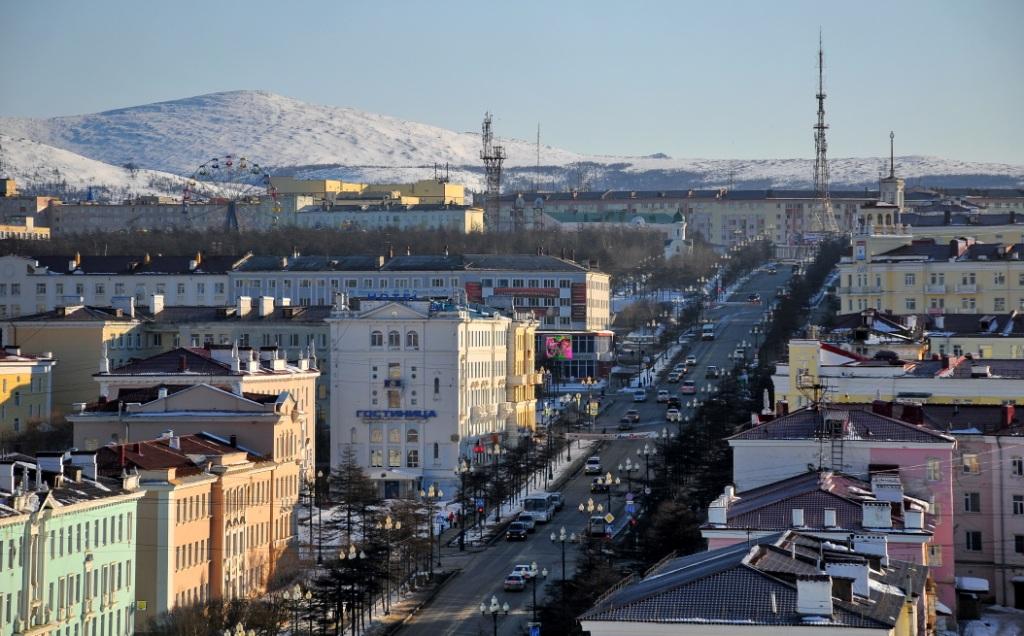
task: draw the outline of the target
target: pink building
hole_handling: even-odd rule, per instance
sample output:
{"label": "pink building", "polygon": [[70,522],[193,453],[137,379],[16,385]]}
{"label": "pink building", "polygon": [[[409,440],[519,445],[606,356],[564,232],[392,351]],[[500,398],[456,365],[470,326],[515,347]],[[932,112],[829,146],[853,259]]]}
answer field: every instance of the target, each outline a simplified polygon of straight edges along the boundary
{"label": "pink building", "polygon": [[928,548],[927,559],[931,574],[938,586],[939,598],[944,605],[954,609],[956,602],[954,564],[953,504],[954,438],[921,425],[912,424],[868,410],[847,410],[835,408],[806,408],[761,423],[728,439],[733,451],[734,485],[738,492],[748,491],[812,471],[825,469],[850,475],[869,482],[874,474],[898,475],[904,494],[928,504],[933,536]]}
{"label": "pink building", "polygon": [[708,508],[708,521],[701,529],[709,550],[758,539],[784,530],[793,529],[838,544],[854,544],[859,542],[885,540],[890,554],[895,558],[917,564],[927,564],[928,546],[932,540],[934,520],[927,512],[928,503],[905,494],[898,474],[874,474],[870,482],[824,470],[803,474],[743,492],[736,492],[730,485]]}

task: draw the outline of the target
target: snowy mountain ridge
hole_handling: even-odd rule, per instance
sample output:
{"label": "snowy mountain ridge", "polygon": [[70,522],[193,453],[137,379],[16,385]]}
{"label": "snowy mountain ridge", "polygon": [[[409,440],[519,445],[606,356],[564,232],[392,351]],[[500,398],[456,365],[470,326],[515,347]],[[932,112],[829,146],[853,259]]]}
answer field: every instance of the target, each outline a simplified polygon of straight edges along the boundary
{"label": "snowy mountain ridge", "polygon": [[[81,182],[116,179],[109,169],[131,163],[147,169],[189,176],[201,162],[226,154],[244,156],[275,172],[311,177],[377,181],[395,181],[430,177],[435,163],[451,165],[453,179],[476,189],[481,188],[480,134],[450,130],[350,108],[316,105],[264,91],[229,91],[90,114],[41,119],[0,117],[0,131],[10,137],[21,137],[110,165],[105,169],[55,153],[53,161],[79,165]],[[508,154],[505,184],[511,189],[538,186],[556,189],[582,185],[593,188],[746,187],[801,188],[810,186],[813,159],[714,160],[710,159],[676,159],[659,154],[640,157],[588,155],[542,145],[540,172],[536,168],[536,146],[530,141],[500,138]],[[928,156],[897,157],[898,172],[913,185],[997,187],[1024,187],[1024,166],[960,161]],[[829,163],[836,188],[873,186],[886,162],[884,158],[835,158]],[[44,164],[41,147],[4,142],[5,161],[11,166]],[[13,175],[31,185],[38,174]],[[29,153],[36,158],[29,162],[18,153]]]}

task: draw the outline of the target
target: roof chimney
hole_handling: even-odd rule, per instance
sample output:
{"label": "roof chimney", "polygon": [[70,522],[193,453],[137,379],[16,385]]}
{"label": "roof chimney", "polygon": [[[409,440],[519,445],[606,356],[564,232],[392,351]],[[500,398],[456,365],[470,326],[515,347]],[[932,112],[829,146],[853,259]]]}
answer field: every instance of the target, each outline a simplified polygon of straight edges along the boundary
{"label": "roof chimney", "polygon": [[1015,411],[1015,405],[1011,403],[1006,403],[1001,405],[1000,418],[1001,427],[1005,428],[1010,427],[1014,419]]}
{"label": "roof chimney", "polygon": [[164,307],[165,298],[163,294],[152,294],[150,297],[150,310],[152,314],[158,314],[163,311]]}
{"label": "roof chimney", "polygon": [[83,477],[94,481],[97,477],[97,464],[95,451],[74,451],[70,453],[70,463],[74,466],[81,468]]}
{"label": "roof chimney", "polygon": [[831,577],[825,574],[816,575],[801,575],[797,577],[797,599],[796,612],[801,615],[829,617],[833,614],[832,591],[832,582]]}
{"label": "roof chimney", "polygon": [[252,299],[248,296],[238,296],[236,303],[236,312],[239,318],[248,316],[252,308]]}
{"label": "roof chimney", "polygon": [[826,573],[833,577],[837,577],[852,580],[852,590],[853,594],[865,599],[870,597],[869,568],[868,562],[862,559],[855,561],[846,561],[830,562],[825,565]]}
{"label": "roof chimney", "polygon": [[888,566],[887,538],[885,535],[863,534],[853,534],[853,550],[859,553],[879,558],[881,567]]}
{"label": "roof chimney", "polygon": [[889,502],[868,500],[862,502],[862,526],[866,528],[892,528],[891,507]]}
{"label": "roof chimney", "polygon": [[921,510],[909,508],[903,512],[905,530],[923,529],[924,512]]}

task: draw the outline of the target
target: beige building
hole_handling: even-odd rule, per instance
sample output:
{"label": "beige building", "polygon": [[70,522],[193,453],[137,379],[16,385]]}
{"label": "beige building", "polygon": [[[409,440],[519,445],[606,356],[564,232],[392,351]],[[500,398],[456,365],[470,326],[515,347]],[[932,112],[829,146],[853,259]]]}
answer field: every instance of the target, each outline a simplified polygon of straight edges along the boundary
{"label": "beige building", "polygon": [[22,433],[35,424],[51,423],[52,392],[53,388],[53,370],[56,362],[51,356],[46,354],[37,356],[23,354],[18,347],[9,346],[0,351],[0,437]]}
{"label": "beige building", "polygon": [[271,176],[269,185],[282,195],[308,196],[314,198],[316,203],[323,201],[333,203],[340,199],[360,199],[380,201],[381,197],[407,199],[411,202],[435,205],[463,205],[465,201],[465,186],[451,183],[443,179],[434,179],[422,180],[410,183],[394,183],[372,184],[348,182],[330,179],[298,179],[287,176]]}
{"label": "beige building", "polygon": [[360,201],[341,199],[329,206],[314,205],[302,207],[289,214],[282,214],[279,224],[284,225],[311,228],[329,228],[359,230],[371,230],[389,228],[405,230],[424,229],[444,229],[460,233],[482,232],[484,228],[482,208],[464,205],[425,203],[414,197],[388,198],[384,204],[379,196]]}
{"label": "beige building", "polygon": [[15,217],[0,225],[0,239],[35,240],[50,240],[50,229],[47,227],[36,227],[35,220],[30,216],[25,218]]}

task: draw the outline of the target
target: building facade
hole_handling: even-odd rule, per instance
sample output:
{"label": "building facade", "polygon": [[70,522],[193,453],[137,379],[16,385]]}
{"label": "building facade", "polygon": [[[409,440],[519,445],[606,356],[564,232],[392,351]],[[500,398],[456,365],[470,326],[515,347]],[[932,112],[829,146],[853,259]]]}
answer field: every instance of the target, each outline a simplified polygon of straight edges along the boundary
{"label": "building facade", "polygon": [[356,311],[343,300],[329,320],[334,351],[332,362],[331,464],[337,466],[350,452],[387,497],[408,496],[433,483],[450,492],[456,480],[454,470],[460,458],[471,457],[475,443],[518,443],[519,436],[535,428],[536,404],[532,388],[541,382],[533,363],[534,324],[520,323],[491,311],[447,303],[379,301],[364,301]]}
{"label": "building facade", "polygon": [[52,411],[53,371],[56,361],[49,355],[36,356],[24,354],[16,347],[5,347],[0,353],[0,436],[16,435],[29,429],[33,425],[51,422]]}

